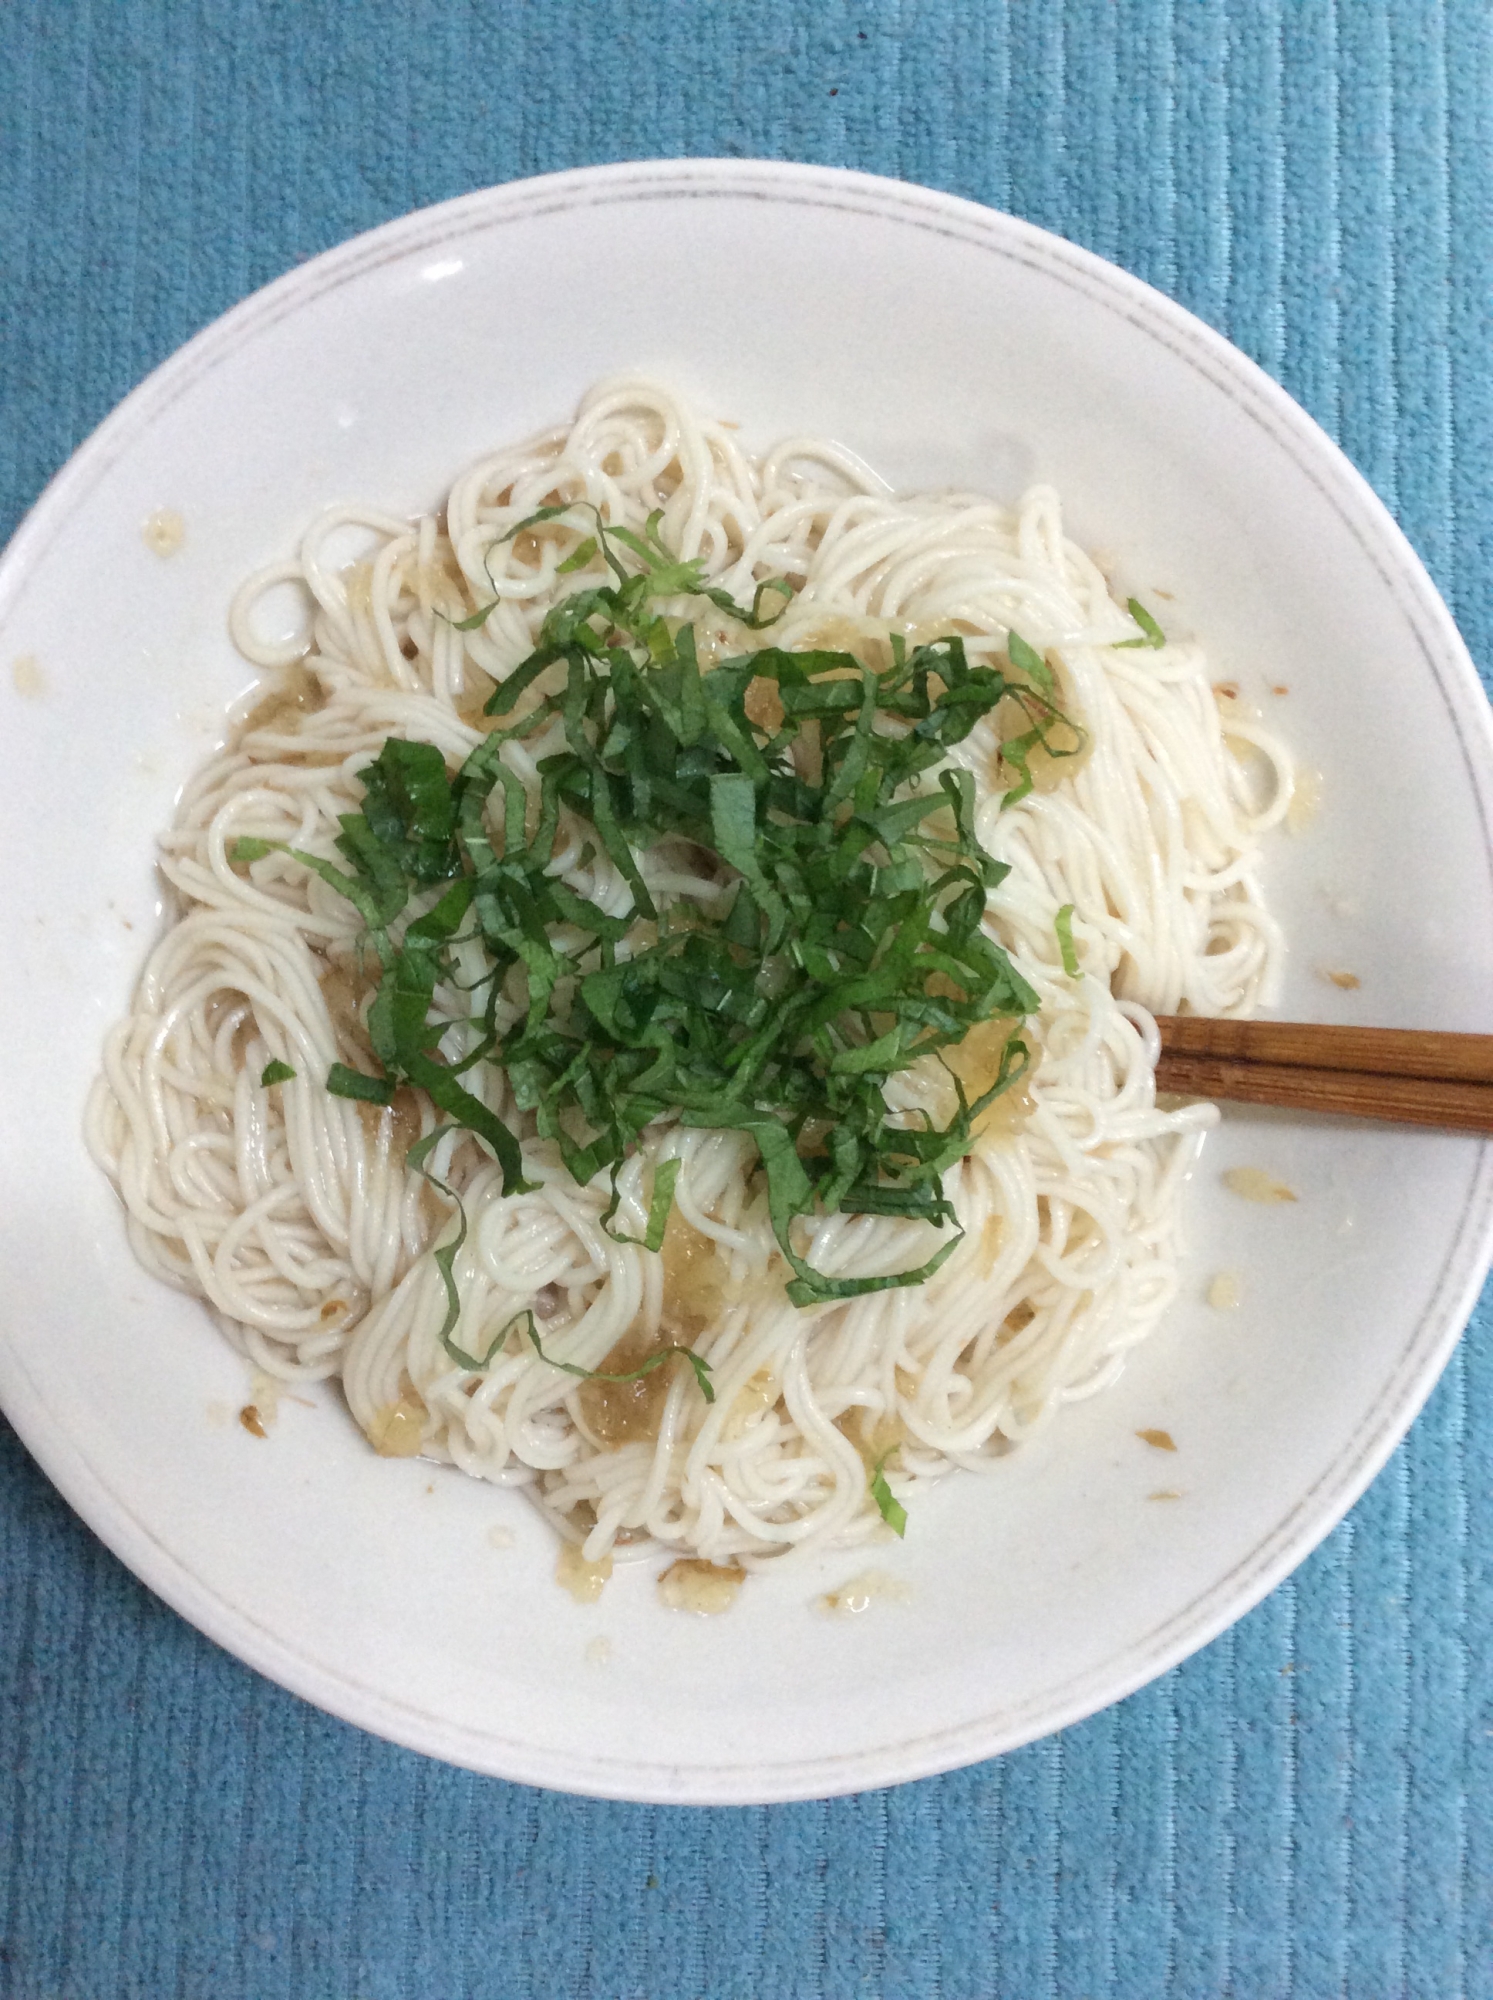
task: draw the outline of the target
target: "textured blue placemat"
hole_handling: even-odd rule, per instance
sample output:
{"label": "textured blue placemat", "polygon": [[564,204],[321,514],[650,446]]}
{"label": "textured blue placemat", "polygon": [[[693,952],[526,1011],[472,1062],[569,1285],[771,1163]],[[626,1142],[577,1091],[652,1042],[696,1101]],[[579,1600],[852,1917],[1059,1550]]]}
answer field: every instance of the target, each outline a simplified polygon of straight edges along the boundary
{"label": "textured blue placemat", "polygon": [[[249,1674],[149,1597],[71,1516],[0,1424],[0,1994],[15,2000],[355,2000],[484,1996],[1138,1996],[1493,1996],[1493,1302],[1488,1299],[1416,1430],[1351,1518],[1284,1588],[1208,1651],[1111,1713],[998,1762],[937,1781],[824,1805],[699,1812],[594,1805],[473,1778],[362,1737]],[[1488,382],[1493,233],[1493,11],[1480,0],[823,0],[816,5],[554,0],[334,4],[334,0],[2,0],[0,38],[0,535],[112,403],[197,327],[294,262],[405,209],[513,176],[612,158],[730,153],[842,163],[938,185],[1026,216],[1121,262],[1219,326],[1281,380],[1356,458],[1425,556],[1484,670],[1493,663],[1493,401]]]}

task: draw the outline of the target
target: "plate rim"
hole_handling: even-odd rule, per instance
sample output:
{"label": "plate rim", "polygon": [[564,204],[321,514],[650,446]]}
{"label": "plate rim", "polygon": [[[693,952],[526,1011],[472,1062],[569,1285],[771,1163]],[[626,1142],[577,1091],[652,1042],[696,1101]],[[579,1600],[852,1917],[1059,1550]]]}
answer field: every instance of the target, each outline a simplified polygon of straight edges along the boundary
{"label": "plate rim", "polygon": [[[574,1755],[488,1734],[474,1745],[462,1727],[299,1653],[246,1607],[222,1595],[161,1540],[49,1413],[18,1352],[0,1345],[0,1400],[23,1443],[75,1511],[137,1578],[212,1641],[304,1700],[391,1741],[481,1773],[586,1796],[646,1803],[752,1804],[821,1798],[922,1778],[1015,1749],[1122,1700],[1212,1641],[1271,1592],[1343,1519],[1407,1433],[1452,1354],[1493,1258],[1493,1146],[1478,1146],[1448,1252],[1431,1293],[1358,1431],[1273,1530],[1225,1574],[1119,1654],[1017,1708],[852,1753],[717,1765]],[[41,491],[0,556],[0,621],[85,494],[181,396],[261,332],[371,271],[488,229],[569,209],[697,199],[758,200],[773,206],[834,207],[927,229],[1064,279],[1164,344],[1268,431],[1321,493],[1398,599],[1454,726],[1488,858],[1493,858],[1493,720],[1474,664],[1424,565],[1384,503],[1338,445],[1257,363],[1172,298],[1094,253],[1019,218],[952,194],[856,171],[804,163],[729,159],[634,161],[579,168],[484,188],[392,219],[329,249],[238,301],[155,367],[94,429]]]}

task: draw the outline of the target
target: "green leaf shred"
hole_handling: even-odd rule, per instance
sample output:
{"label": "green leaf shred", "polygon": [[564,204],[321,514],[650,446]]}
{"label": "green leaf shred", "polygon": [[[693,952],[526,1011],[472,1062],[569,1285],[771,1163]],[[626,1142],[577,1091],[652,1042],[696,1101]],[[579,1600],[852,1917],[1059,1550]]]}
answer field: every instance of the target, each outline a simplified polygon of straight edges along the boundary
{"label": "green leaf shred", "polygon": [[1013,629],[1008,635],[1008,655],[1014,669],[1032,681],[1044,696],[1050,697],[1055,693],[1056,682],[1052,671],[1044,657]]}
{"label": "green leaf shred", "polygon": [[882,1517],[899,1537],[905,1537],[908,1516],[905,1509],[892,1493],[884,1474],[886,1464],[899,1448],[895,1446],[877,1460],[870,1477],[869,1486],[871,1494]]}
{"label": "green leaf shred", "polygon": [[339,1062],[334,1062],[329,1069],[326,1086],[329,1093],[342,1098],[387,1107],[393,1100],[395,1085],[391,1079],[376,1077],[350,1068]]}
{"label": "green leaf shred", "polygon": [[[528,1321],[528,1333],[537,1354],[548,1365],[581,1380],[624,1383],[642,1379],[677,1354],[689,1361],[704,1399],[707,1403],[715,1403],[715,1391],[710,1379],[711,1367],[709,1362],[687,1346],[672,1344],[657,1350],[635,1369],[616,1373],[586,1368],[558,1360],[544,1351],[532,1310],[526,1310],[518,1319]],[[496,1344],[507,1338],[506,1328]],[[520,1323],[516,1319],[510,1326]]]}
{"label": "green leaf shred", "polygon": [[1117,642],[1114,649],[1118,650],[1145,647],[1155,649],[1162,649],[1167,643],[1165,634],[1155,619],[1138,599],[1131,597],[1126,604],[1128,612],[1143,634],[1140,638]]}
{"label": "green leaf shred", "polygon": [[260,1077],[261,1087],[266,1088],[294,1079],[297,1073],[292,1066],[279,1059],[273,1059],[265,1067]]}
{"label": "green leaf shred", "polygon": [[635,1244],[657,1254],[662,1248],[681,1163],[676,1157],[660,1162],[655,1174],[645,1233],[641,1240],[609,1228],[618,1200],[614,1174],[612,1203],[603,1219],[603,1224],[615,1242]]}
{"label": "green leaf shred", "polygon": [[1071,903],[1063,906],[1056,914],[1054,926],[1058,942],[1064,971],[1069,977],[1076,978],[1080,976],[1080,966],[1072,934],[1072,922],[1075,906]]}
{"label": "green leaf shred", "polygon": [[[1009,668],[970,662],[960,637],[896,646],[882,670],[842,651],[797,652],[766,643],[702,670],[680,601],[699,597],[755,632],[771,626],[793,595],[786,579],[767,579],[743,606],[666,548],[656,513],[640,532],[605,524],[596,508],[555,505],[508,530],[585,515],[588,532],[558,568],[578,585],[548,611],[533,651],[496,688],[486,707],[494,726],[455,771],[435,746],[391,737],[362,773],[364,808],[341,819],[337,862],[254,837],[233,843],[235,865],[279,850],[304,864],[353,905],[381,977],[366,1020],[382,1076],[333,1065],[331,1093],[384,1105],[402,1083],[424,1092],[446,1123],[477,1138],[499,1163],[505,1193],[526,1188],[519,1139],[488,1102],[484,1064],[500,1066],[515,1102],[581,1185],[609,1173],[617,1212],[617,1173],[658,1118],[752,1138],[792,1302],[805,1307],[928,1280],[962,1240],[941,1177],[973,1144],[973,1120],[1030,1062],[1016,1026],[1038,999],[984,925],[986,899],[1008,872],[976,839],[973,778],[948,753],[1006,702],[1030,725],[1001,751],[1029,790],[1031,754],[1062,723],[1051,668],[1017,633],[1008,635]],[[1013,1024],[998,1074],[943,1127],[907,1126],[886,1108],[886,1080],[999,1015]],[[836,1210],[922,1219],[938,1232],[916,1269],[877,1278],[835,1278],[810,1266],[795,1248],[794,1224]],[[642,859],[662,841],[713,854],[727,883],[717,903],[654,903]],[[631,907],[605,912],[549,871],[562,821],[617,870]],[[656,1166],[642,1246],[661,1248],[680,1168],[673,1158]],[[487,1366],[451,1343],[459,1312],[452,1265],[465,1235],[464,1211],[456,1240],[435,1252],[448,1296],[442,1342],[458,1366]],[[543,730],[550,740],[537,769],[504,753]],[[499,996],[517,991],[523,1012],[500,1034]],[[485,970],[475,984],[456,954],[476,944]],[[434,1132],[407,1156],[423,1172]],[[813,760],[794,756],[812,730]],[[492,604],[459,624],[475,630]],[[705,1364],[690,1356],[707,1399]]]}

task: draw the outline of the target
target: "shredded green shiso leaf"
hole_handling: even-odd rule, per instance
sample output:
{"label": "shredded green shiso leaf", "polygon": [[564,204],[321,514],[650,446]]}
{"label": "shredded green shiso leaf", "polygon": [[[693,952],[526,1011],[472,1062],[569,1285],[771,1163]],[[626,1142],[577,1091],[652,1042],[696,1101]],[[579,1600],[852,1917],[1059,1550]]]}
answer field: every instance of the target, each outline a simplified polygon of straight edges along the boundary
{"label": "shredded green shiso leaf", "polygon": [[273,1059],[265,1066],[260,1079],[261,1087],[268,1088],[295,1078],[296,1072],[292,1066],[279,1059]]}
{"label": "shredded green shiso leaf", "polygon": [[905,1508],[894,1496],[884,1475],[884,1467],[899,1447],[894,1447],[876,1461],[869,1482],[870,1493],[882,1517],[899,1537],[905,1537],[908,1517]]}
{"label": "shredded green shiso leaf", "polygon": [[[561,570],[604,562],[609,580],[582,586],[548,612],[535,650],[493,693],[486,712],[509,718],[530,688],[540,697],[526,714],[496,726],[453,775],[435,745],[391,737],[363,772],[364,810],[343,816],[337,844],[347,868],[274,842],[239,839],[234,862],[287,851],[353,904],[383,971],[366,1023],[382,1076],[333,1065],[328,1090],[380,1105],[404,1082],[425,1091],[448,1122],[410,1151],[419,1170],[438,1134],[454,1125],[476,1135],[498,1160],[505,1194],[527,1189],[517,1136],[461,1079],[482,1061],[502,1065],[515,1098],[581,1185],[610,1169],[616,1216],[618,1171],[654,1120],[749,1133],[758,1150],[774,1237],[793,1274],[786,1293],[800,1307],[925,1281],[953,1254],[957,1233],[913,1271],[847,1279],[813,1269],[791,1240],[795,1219],[842,1211],[957,1224],[941,1177],[971,1146],[973,1121],[1030,1063],[1016,1026],[1038,999],[982,925],[988,895],[1009,871],[978,844],[972,774],[940,765],[981,719],[1009,700],[1026,725],[1001,750],[1019,780],[1006,803],[1031,791],[1030,755],[1070,756],[1080,734],[1055,705],[1051,668],[1014,632],[1009,671],[969,662],[958,636],[910,648],[894,636],[884,670],[842,651],[790,651],[768,643],[701,671],[693,623],[659,611],[660,601],[698,595],[755,632],[774,623],[791,586],[773,579],[743,608],[662,544],[655,515],[641,536],[600,521]],[[944,1128],[893,1118],[882,1095],[887,1079],[997,1015],[1013,1022],[998,1076],[972,1101],[950,1070],[959,1110]],[[656,903],[635,857],[671,837],[710,851],[731,878],[716,907]],[[609,916],[550,872],[562,809],[580,820],[629,885],[631,909]],[[501,759],[504,744],[535,737],[560,722],[565,746],[541,757],[537,795]],[[663,1160],[656,1171],[644,1245],[660,1247],[678,1165]],[[463,1233],[438,1253],[448,1293],[447,1347],[463,1366],[487,1365],[449,1345],[457,1304],[450,1274]],[[438,1051],[461,1001],[474,1044],[450,1061]],[[817,740],[819,780],[809,783],[789,753],[810,731]],[[456,952],[480,939],[486,972],[464,983]],[[500,1034],[496,1014],[503,994],[526,1012]],[[510,533],[575,511],[546,507]]]}
{"label": "shredded green shiso leaf", "polygon": [[710,1380],[711,1364],[687,1346],[673,1344],[657,1349],[637,1367],[628,1371],[615,1373],[583,1368],[577,1365],[556,1360],[544,1353],[531,1310],[520,1316],[528,1321],[527,1331],[537,1354],[549,1365],[574,1376],[590,1381],[625,1383],[641,1379],[675,1355],[683,1356],[691,1365],[704,1400],[708,1403],[715,1402],[715,1392]]}
{"label": "shredded green shiso leaf", "polygon": [[1138,638],[1117,642],[1114,650],[1120,650],[1146,647],[1154,649],[1165,648],[1167,641],[1164,632],[1152,614],[1136,598],[1132,597],[1127,602],[1127,611],[1144,635]]}

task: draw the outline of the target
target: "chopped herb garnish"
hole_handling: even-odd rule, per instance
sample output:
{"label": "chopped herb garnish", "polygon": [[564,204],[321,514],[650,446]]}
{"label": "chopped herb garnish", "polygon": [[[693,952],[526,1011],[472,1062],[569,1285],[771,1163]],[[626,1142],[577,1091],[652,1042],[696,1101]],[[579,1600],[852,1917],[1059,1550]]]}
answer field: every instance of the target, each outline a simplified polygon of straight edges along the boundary
{"label": "chopped herb garnish", "polygon": [[[794,591],[786,579],[770,578],[757,586],[750,610],[742,608],[725,592],[704,584],[704,559],[678,560],[660,539],[661,508],[650,515],[641,536],[617,525],[606,526],[597,507],[585,501],[543,507],[497,538],[492,547],[499,547],[534,527],[574,512],[588,512],[596,517],[597,533],[583,539],[569,557],[557,565],[555,575],[565,576],[586,568],[600,554],[621,587],[633,580],[611,545],[617,543],[640,558],[652,585],[649,597],[700,595],[752,630],[764,629],[780,617]],[[497,598],[453,626],[461,632],[481,628],[502,600]],[[784,600],[769,615],[763,616],[763,600],[776,594]]]}
{"label": "chopped herb garnish", "polygon": [[1072,921],[1075,906],[1070,903],[1062,907],[1057,913],[1055,919],[1055,930],[1060,950],[1063,969],[1069,977],[1077,978],[1080,974],[1080,966],[1072,934]]}
{"label": "chopped herb garnish", "polygon": [[1144,637],[1116,642],[1114,650],[1145,647],[1156,649],[1164,648],[1167,642],[1164,632],[1155,619],[1137,599],[1133,597],[1128,600],[1127,609],[1133,620],[1140,628]]}
{"label": "chopped herb garnish", "polygon": [[[1079,734],[1053,704],[1047,664],[1013,632],[1007,644],[1013,671],[969,662],[961,638],[892,647],[891,665],[878,669],[847,653],[762,647],[701,670],[693,626],[657,604],[694,594],[760,631],[780,616],[786,581],[762,583],[748,611],[664,547],[655,515],[640,535],[597,519],[588,563],[600,557],[610,581],[585,580],[547,613],[536,648],[495,690],[486,707],[499,721],[453,775],[436,747],[391,737],[363,772],[364,811],[343,816],[337,844],[348,870],[277,843],[243,838],[232,849],[236,862],[279,850],[301,860],[356,908],[382,975],[366,1022],[382,1079],[334,1065],[329,1090],[382,1104],[406,1082],[495,1154],[506,1194],[526,1189],[519,1141],[488,1103],[479,1064],[500,1065],[516,1103],[582,1186],[610,1170],[616,1215],[616,1173],[657,1119],[748,1134],[757,1148],[772,1228],[792,1275],[787,1296],[801,1306],[925,1281],[955,1250],[952,1234],[913,1271],[843,1279],[810,1267],[792,1241],[794,1220],[839,1211],[957,1224],[941,1177],[973,1144],[974,1121],[1030,1061],[1015,1026],[1038,999],[984,927],[987,894],[1009,873],[976,839],[974,776],[947,758],[1002,703],[1026,725],[1000,751],[1030,790],[1029,754]],[[975,1025],[998,1016],[1013,1023],[1000,1071],[972,1097],[950,1070],[958,1110],[944,1127],[888,1111],[887,1079],[960,1042]],[[625,883],[627,908],[612,915],[559,876],[557,856],[578,846]],[[650,851],[718,884],[714,896],[656,903],[645,878]],[[657,1164],[643,1244],[661,1245],[678,1166]],[[519,741],[532,745],[523,777],[504,751]],[[545,508],[509,533],[573,510]],[[508,721],[531,689],[535,705]]]}
{"label": "chopped herb garnish", "polygon": [[[657,1350],[637,1368],[626,1372],[614,1373],[586,1368],[560,1361],[545,1353],[537,1330],[532,1309],[518,1317],[528,1320],[528,1334],[538,1355],[545,1363],[581,1380],[615,1383],[625,1383],[641,1379],[677,1354],[690,1362],[702,1395],[707,1403],[715,1402],[715,1391],[709,1379],[710,1363],[687,1346],[669,1345]],[[499,1341],[506,1337],[506,1330]]]}
{"label": "chopped herb garnish", "polygon": [[425,1160],[450,1127],[438,1126],[409,1147],[406,1153],[406,1166],[420,1173],[440,1192],[453,1202],[459,1217],[458,1232],[451,1241],[434,1249],[433,1260],[442,1280],[447,1300],[447,1311],[438,1336],[449,1356],[459,1365],[473,1372],[483,1372],[502,1345],[509,1329],[505,1328],[494,1340],[486,1357],[479,1359],[462,1350],[451,1337],[460,1316],[461,1301],[454,1274],[454,1262],[466,1240],[468,1229],[466,1210],[458,1193],[426,1167]]}
{"label": "chopped herb garnish", "polygon": [[261,1086],[267,1088],[294,1079],[297,1073],[292,1066],[275,1058],[266,1065],[261,1075]]}
{"label": "chopped herb garnish", "polygon": [[680,1167],[678,1158],[670,1158],[660,1163],[656,1171],[644,1238],[638,1239],[611,1229],[610,1223],[619,1201],[614,1167],[612,1202],[602,1219],[603,1225],[616,1242],[636,1243],[654,1253],[661,1250],[672,1204],[673,1193]]}
{"label": "chopped herb garnish", "polygon": [[330,1067],[327,1079],[327,1089],[331,1095],[386,1107],[392,1102],[395,1086],[393,1079],[373,1077],[335,1061]]}
{"label": "chopped herb garnish", "polygon": [[1055,691],[1055,678],[1045,659],[1017,633],[1013,631],[1008,634],[1008,656],[1014,669],[1028,677],[1044,696],[1051,697]]}
{"label": "chopped herb garnish", "polygon": [[883,1518],[899,1537],[905,1537],[907,1522],[906,1510],[892,1493],[884,1475],[884,1467],[899,1447],[895,1446],[876,1461],[869,1482],[871,1495]]}

